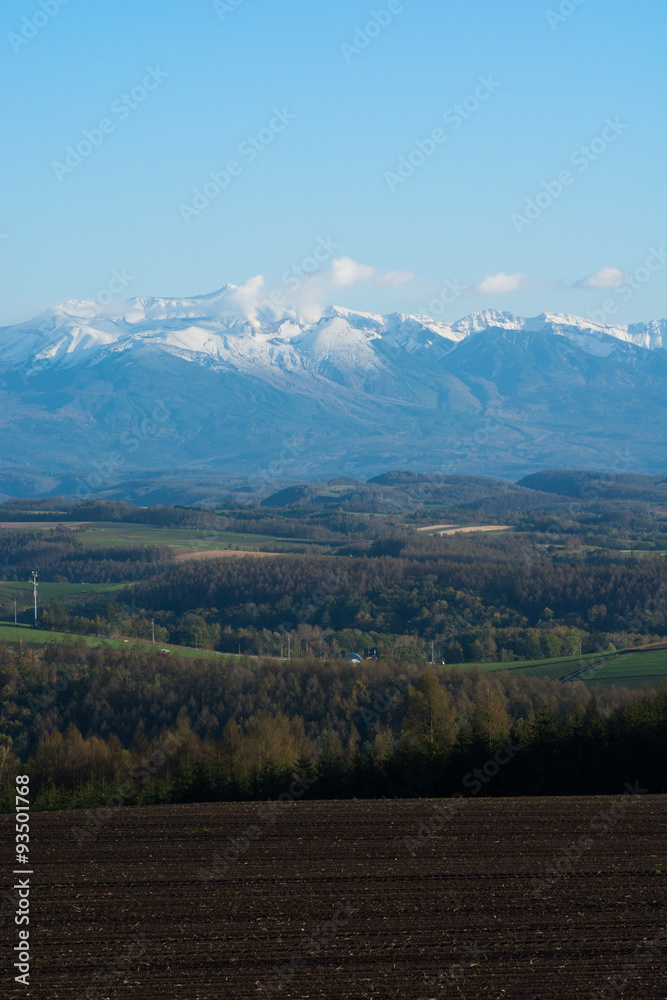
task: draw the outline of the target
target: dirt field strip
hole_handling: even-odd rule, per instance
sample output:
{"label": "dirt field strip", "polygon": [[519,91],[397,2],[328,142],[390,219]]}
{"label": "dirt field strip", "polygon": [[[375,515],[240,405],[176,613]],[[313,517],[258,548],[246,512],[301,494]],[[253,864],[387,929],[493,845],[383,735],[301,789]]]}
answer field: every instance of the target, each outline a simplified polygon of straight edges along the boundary
{"label": "dirt field strip", "polygon": [[437,529],[452,528],[457,526],[449,524],[436,524],[438,525],[423,526],[416,529],[420,532],[433,531]]}
{"label": "dirt field strip", "polygon": [[447,535],[459,533],[486,532],[512,530],[514,526],[506,525],[483,525],[481,526],[462,526],[450,528],[437,533],[441,535]]}
{"label": "dirt field strip", "polygon": [[177,553],[174,558],[174,562],[182,562],[190,560],[204,560],[218,558],[237,558],[249,556],[256,557],[267,557],[286,554],[277,552],[267,552],[248,550],[189,550]]}
{"label": "dirt field strip", "polygon": [[[64,1000],[173,1000],[247,1000],[252,997],[323,1000],[458,998],[468,1000],[564,1000],[575,997],[621,997],[625,1000],[657,1000],[667,995],[665,917],[667,898],[664,852],[667,796],[644,796],[572,863],[563,877],[548,882],[536,900],[534,885],[567,847],[620,797],[468,799],[439,833],[411,853],[405,846],[444,800],[295,801],[283,806],[273,826],[262,825],[257,816],[266,803],[217,803],[113,809],[92,838],[77,842],[72,829],[86,824],[86,811],[31,814],[34,901],[29,932],[33,952],[30,989],[13,983],[12,950],[3,949],[2,996]],[[11,843],[14,816],[0,816],[2,843]],[[0,918],[10,939],[13,921],[11,896]],[[231,859],[216,869],[216,855]],[[201,873],[214,868],[215,876],[206,880]]]}
{"label": "dirt field strip", "polygon": [[90,522],[64,521],[54,521],[50,522],[38,521],[0,521],[0,528],[44,529],[61,528],[73,529],[82,527]]}
{"label": "dirt field strip", "polygon": [[430,531],[440,535],[446,535],[460,533],[482,532],[512,530],[514,526],[506,525],[457,526],[455,525],[431,525],[418,528],[417,531],[423,532]]}

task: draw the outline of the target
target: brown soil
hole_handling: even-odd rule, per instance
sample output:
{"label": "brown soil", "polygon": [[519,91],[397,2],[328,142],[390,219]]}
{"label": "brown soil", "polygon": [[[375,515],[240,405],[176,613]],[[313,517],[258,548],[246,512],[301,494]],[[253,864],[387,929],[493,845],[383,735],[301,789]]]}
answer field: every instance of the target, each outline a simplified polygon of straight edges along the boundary
{"label": "brown soil", "polygon": [[249,556],[256,557],[263,557],[279,555],[280,553],[272,552],[228,550],[187,550],[185,551],[178,551],[174,558],[174,562],[182,562],[192,560],[205,560],[217,558],[224,558],[245,557]]}
{"label": "brown soil", "polygon": [[[667,877],[664,857],[667,797],[637,796],[604,834],[590,824],[615,803],[611,798],[468,799],[445,822],[444,831],[415,847],[405,846],[438,806],[437,800],[298,802],[281,807],[273,823],[261,817],[262,803],[184,805],[112,810],[93,835],[77,844],[72,828],[86,826],[86,811],[33,814],[31,833],[32,886],[30,936],[33,952],[30,988],[13,983],[14,905],[3,909],[3,996],[75,1000],[79,997],[204,1000],[278,997],[326,1000],[456,998],[499,1000],[568,1000],[575,997],[664,998],[667,994],[667,939],[647,948],[664,927]],[[584,834],[592,838],[587,850],[536,897],[534,881]],[[13,816],[0,816],[6,887],[11,886]],[[255,839],[230,844],[253,825]],[[610,993],[613,978],[623,990]]]}

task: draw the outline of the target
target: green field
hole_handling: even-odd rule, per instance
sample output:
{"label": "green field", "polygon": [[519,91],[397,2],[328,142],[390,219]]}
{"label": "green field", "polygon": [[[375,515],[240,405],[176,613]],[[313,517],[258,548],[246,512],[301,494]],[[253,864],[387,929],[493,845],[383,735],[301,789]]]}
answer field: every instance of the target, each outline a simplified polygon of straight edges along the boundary
{"label": "green field", "polygon": [[584,655],[527,661],[519,661],[508,663],[490,662],[469,664],[467,663],[450,665],[464,668],[477,667],[491,672],[504,671],[511,673],[520,673],[530,676],[542,676],[554,679],[559,679],[584,666],[588,667],[592,663],[596,662],[605,657],[613,655],[612,653],[597,653]]}
{"label": "green field", "polygon": [[[491,672],[505,671],[509,673],[560,680],[567,678],[589,684],[616,685],[633,689],[647,684],[657,688],[667,677],[667,648],[648,650],[635,650],[624,652],[608,652],[550,659],[504,663],[495,662],[451,664],[443,666],[444,670],[455,668],[469,669],[475,667]],[[103,638],[95,636],[75,636],[68,633],[38,629],[5,621],[0,623],[0,643],[16,643],[20,638],[29,645],[41,645],[61,640],[66,637],[73,639],[81,638],[90,647],[105,643],[115,648],[135,644],[147,652],[153,648],[168,649],[181,656],[192,657],[220,656],[235,659],[236,655],[178,646],[168,643],[156,643],[156,647],[145,640],[132,639],[128,640]],[[53,588],[52,598],[61,598],[73,593],[119,589],[126,585],[44,584],[44,589]],[[23,593],[32,587],[28,584],[2,584],[2,588],[12,587]],[[583,669],[583,673],[570,677],[575,671]]]}
{"label": "green field", "polygon": [[[127,583],[102,583],[98,584],[82,583],[77,584],[69,583],[54,583],[42,582],[38,581],[38,595],[40,601],[61,600],[70,596],[74,596],[119,591],[131,585]],[[1,581],[0,586],[0,598],[5,597],[11,600],[15,598],[28,601],[32,605],[32,595],[33,587],[32,582],[16,581]]]}
{"label": "green field", "polygon": [[187,529],[172,528],[133,523],[109,522],[91,522],[74,534],[78,541],[85,545],[116,546],[132,544],[173,546],[188,548],[194,551],[216,549],[224,550],[229,548],[256,550],[262,543],[283,541],[275,536],[206,530],[193,528]]}
{"label": "green field", "polygon": [[[97,613],[103,614],[106,604],[115,600],[118,593],[133,585],[129,583],[102,583],[98,584],[84,583],[50,583],[38,581],[38,605],[40,609],[54,601],[62,602],[72,614],[84,613],[88,617]],[[32,619],[33,600],[32,583],[24,581],[1,581],[0,586],[0,618],[14,620],[14,599],[17,603],[17,611],[21,623],[29,623]]]}
{"label": "green field", "polygon": [[42,645],[59,641],[65,638],[72,640],[83,640],[87,646],[93,647],[105,644],[117,649],[136,644],[143,652],[166,649],[170,650],[173,654],[189,658],[198,658],[214,656],[234,660],[239,658],[233,654],[224,654],[216,651],[200,650],[194,648],[178,646],[168,643],[156,643],[154,647],[148,641],[132,639],[128,640],[103,638],[95,636],[81,636],[68,633],[46,630],[34,629],[30,626],[20,625],[16,626],[12,623],[0,622],[0,643],[16,644],[20,639],[28,645]]}
{"label": "green field", "polygon": [[598,683],[606,686],[617,685],[629,688],[639,688],[646,684],[657,688],[667,677],[667,649],[657,650],[634,651],[610,658],[598,667],[593,668],[591,677],[584,678],[586,683],[593,684]]}
{"label": "green field", "polygon": [[318,497],[331,497],[336,498],[341,494],[359,489],[357,485],[347,484],[328,484],[326,488],[318,491]]}
{"label": "green field", "polygon": [[583,674],[570,679],[590,684],[616,685],[636,689],[646,683],[654,688],[667,678],[667,648],[656,650],[638,650],[617,653],[608,652],[550,659],[501,663],[456,664],[451,666],[467,668],[476,667],[492,672],[505,671],[536,677],[547,677],[554,680],[562,679],[582,668],[586,668]]}
{"label": "green field", "polygon": [[[191,549],[195,551],[209,549],[237,549],[254,551],[268,542],[274,543],[279,548],[289,551],[291,546],[304,540],[282,538],[278,536],[237,532],[215,531],[193,528],[176,528],[130,522],[110,522],[97,521],[84,523],[72,535],[83,545],[96,546],[160,545]],[[27,530],[23,526],[17,525],[17,530]]]}

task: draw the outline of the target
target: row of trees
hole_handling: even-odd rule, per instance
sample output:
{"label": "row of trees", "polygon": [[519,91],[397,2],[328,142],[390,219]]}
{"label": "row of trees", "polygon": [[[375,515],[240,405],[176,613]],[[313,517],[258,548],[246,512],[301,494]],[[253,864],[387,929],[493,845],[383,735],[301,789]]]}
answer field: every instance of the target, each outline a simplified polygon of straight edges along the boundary
{"label": "row of trees", "polygon": [[396,682],[383,700],[404,699],[401,723],[396,729],[384,717],[388,709],[367,708],[363,735],[355,728],[345,743],[321,721],[316,734],[309,734],[302,718],[261,710],[240,723],[231,717],[217,737],[212,731],[199,736],[182,710],[175,726],[161,731],[151,742],[140,731],[128,749],[115,734],[84,736],[74,724],[44,734],[26,763],[15,758],[5,737],[0,762],[4,784],[0,804],[7,810],[13,807],[11,780],[17,769],[29,773],[35,809],[101,805],[278,797],[296,777],[308,778],[309,795],[318,797],[543,794],[610,794],[622,792],[626,783],[639,790],[664,793],[664,762],[667,751],[667,685],[659,693],[646,694],[604,716],[594,701],[561,714],[543,705],[528,718],[512,723],[492,689],[467,718],[459,719],[452,698],[435,673],[426,672],[412,684]]}
{"label": "row of trees", "polygon": [[172,549],[166,546],[151,545],[101,546],[85,546],[68,530],[44,531],[21,531],[0,529],[0,580],[26,580],[33,570],[37,570],[41,579],[53,582],[121,583],[143,579],[152,576],[173,559]]}
{"label": "row of trees", "polygon": [[[139,739],[153,740],[178,724],[179,714],[186,713],[200,739],[219,739],[226,725],[232,720],[241,728],[253,717],[282,716],[299,724],[315,748],[324,729],[347,747],[364,741],[374,721],[396,737],[401,733],[408,709],[407,689],[417,686],[428,667],[387,659],[356,664],[340,659],[321,661],[305,658],[281,663],[274,660],[203,658],[196,661],[142,651],[132,644],[119,649],[103,646],[87,648],[82,640],[50,644],[42,652],[19,645],[15,651],[0,647],[0,734],[11,740],[14,751],[24,760],[34,753],[41,739],[55,730],[65,733],[71,724],[87,737],[107,738],[113,732],[128,750]],[[530,721],[543,704],[559,715],[588,708],[592,696],[587,685],[525,676],[518,671],[489,673],[479,668],[436,668],[434,673],[455,714],[455,729],[464,724],[479,709],[492,712],[500,731]],[[598,710],[604,715],[633,702],[638,695],[625,689],[603,687],[596,693]]]}
{"label": "row of trees", "polygon": [[361,647],[379,647],[396,654],[401,647],[434,643],[447,662],[511,661],[563,656],[635,645],[667,635],[667,594],[662,556],[616,561],[598,556],[550,558],[522,538],[507,540],[453,542],[447,557],[402,558],[389,554],[353,558],[327,557],[244,559],[181,564],[133,587],[132,597],[170,631],[185,612],[196,612],[208,627],[219,626],[222,634],[216,648],[257,653],[276,653],[280,634],[307,625],[318,630],[318,639],[345,648],[344,633],[359,633]]}
{"label": "row of trees", "polygon": [[[426,662],[431,658],[451,664],[470,662],[512,662],[573,655],[615,648],[611,637],[596,630],[589,633],[581,629],[544,623],[538,628],[496,627],[489,622],[461,633],[458,639],[437,636],[433,646],[419,635],[398,635],[353,628],[336,630],[302,622],[297,624],[287,621],[277,629],[261,628],[262,609],[249,609],[247,616],[253,624],[221,627],[217,620],[218,612],[199,607],[178,617],[172,613],[158,612],[150,618],[116,602],[108,603],[105,614],[92,617],[69,613],[64,602],[52,601],[43,609],[40,624],[42,628],[62,632],[111,638],[130,637],[151,640],[154,631],[156,643],[168,642],[205,649],[242,654],[287,657],[289,644],[290,656],[337,657],[350,651],[379,650],[383,655]],[[636,635],[637,643],[645,639]]]}

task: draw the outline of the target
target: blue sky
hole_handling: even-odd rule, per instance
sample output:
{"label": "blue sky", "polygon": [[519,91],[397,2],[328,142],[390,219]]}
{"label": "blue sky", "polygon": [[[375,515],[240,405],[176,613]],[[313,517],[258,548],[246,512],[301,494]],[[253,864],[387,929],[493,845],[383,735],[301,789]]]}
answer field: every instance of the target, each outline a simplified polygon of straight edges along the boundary
{"label": "blue sky", "polygon": [[121,295],[196,295],[261,274],[268,290],[311,262],[316,246],[323,273],[319,293],[333,303],[375,311],[427,311],[449,321],[481,308],[502,308],[527,316],[547,310],[597,315],[609,322],[631,322],[665,316],[665,120],[667,7],[659,0],[507,0],[335,0],[146,0],[24,1],[3,10],[2,117],[5,151],[1,168],[0,251],[4,295],[0,324],[19,322],[70,298],[96,298],[120,287]]}

